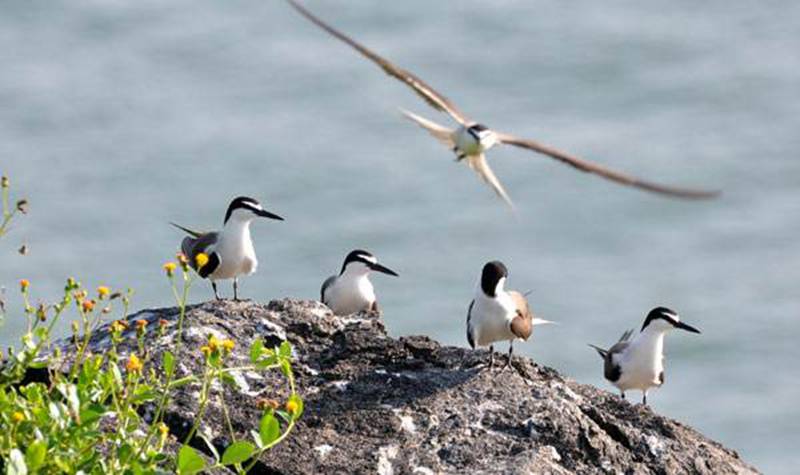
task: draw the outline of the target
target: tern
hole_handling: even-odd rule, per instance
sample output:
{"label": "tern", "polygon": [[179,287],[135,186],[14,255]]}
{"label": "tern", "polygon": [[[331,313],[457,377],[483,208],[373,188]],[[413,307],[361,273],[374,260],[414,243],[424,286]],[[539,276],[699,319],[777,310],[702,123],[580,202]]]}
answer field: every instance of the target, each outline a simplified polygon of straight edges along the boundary
{"label": "tern", "polygon": [[489,368],[493,367],[494,355],[493,343],[500,341],[510,341],[506,368],[511,364],[514,340],[519,339],[527,341],[531,335],[534,326],[553,322],[534,317],[529,307],[526,297],[520,292],[505,289],[508,272],[506,267],[501,261],[491,261],[484,265],[474,298],[468,307],[466,336],[469,344],[474,350],[478,346],[489,346],[490,355]]}
{"label": "tern", "polygon": [[620,184],[631,186],[652,192],[688,199],[704,199],[716,197],[720,192],[715,191],[681,188],[646,181],[624,173],[615,171],[599,164],[591,162],[541,143],[494,130],[471,119],[459,110],[455,104],[413,73],[397,66],[326,23],[306,9],[295,0],[287,0],[290,5],[306,18],[333,36],[342,41],[379,66],[389,75],[397,79],[409,87],[435,109],[450,116],[458,125],[453,128],[441,125],[410,112],[400,109],[404,115],[426,130],[456,154],[456,161],[464,161],[513,209],[513,204],[503,186],[486,161],[485,153],[496,144],[507,144],[545,155],[571,166],[580,171],[595,174]]}
{"label": "tern", "polygon": [[[257,216],[282,221],[282,217],[265,210],[257,200],[242,196],[231,200],[225,215],[223,228],[219,231],[211,232],[198,232],[174,223],[169,223],[190,235],[183,239],[180,249],[188,258],[191,265],[201,277],[210,279],[216,300],[220,300],[216,282],[220,280],[233,279],[234,300],[238,300],[238,276],[255,273],[258,264],[250,233],[250,224]],[[202,252],[208,256],[208,262],[198,269],[195,257]]]}
{"label": "tern", "polygon": [[369,279],[370,272],[375,271],[394,276],[399,276],[396,272],[378,263],[374,255],[367,251],[361,250],[353,250],[346,256],[339,274],[331,276],[323,282],[321,289],[321,301],[325,304],[337,315],[346,315],[362,311],[375,311],[379,310],[373,286]]}
{"label": "tern", "polygon": [[642,404],[647,405],[647,393],[650,388],[659,387],[664,383],[664,358],[663,349],[665,333],[675,329],[680,329],[694,333],[701,333],[698,329],[682,322],[676,312],[666,307],[657,307],[649,312],[639,333],[631,339],[634,330],[629,330],[624,333],[617,343],[607,350],[590,344],[604,360],[604,377],[621,391],[621,397],[625,400],[625,392],[629,390],[641,390],[643,395]]}

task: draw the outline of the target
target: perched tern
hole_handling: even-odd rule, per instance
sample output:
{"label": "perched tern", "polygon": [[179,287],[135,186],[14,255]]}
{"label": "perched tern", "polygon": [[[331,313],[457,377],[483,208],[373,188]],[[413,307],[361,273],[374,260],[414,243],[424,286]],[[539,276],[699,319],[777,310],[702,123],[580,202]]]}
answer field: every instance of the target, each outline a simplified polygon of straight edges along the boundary
{"label": "perched tern", "polygon": [[484,265],[474,298],[468,306],[466,332],[468,342],[473,349],[477,346],[489,346],[490,355],[489,368],[493,366],[494,356],[493,343],[500,341],[509,341],[509,349],[506,367],[510,365],[513,351],[513,342],[517,339],[528,340],[535,325],[553,323],[551,321],[535,318],[524,295],[519,292],[505,289],[505,284],[508,274],[506,266],[501,261],[491,261]]}
{"label": "perched tern", "polygon": [[581,171],[598,175],[617,183],[642,189],[648,191],[687,199],[704,199],[716,197],[720,192],[704,190],[675,187],[643,180],[635,177],[580,158],[535,141],[518,137],[491,129],[469,118],[457,108],[455,104],[413,73],[397,66],[321,20],[295,0],[287,0],[290,5],[312,22],[333,36],[347,44],[380,67],[389,75],[399,80],[408,86],[434,108],[449,115],[459,125],[453,128],[441,125],[412,113],[401,109],[402,113],[427,131],[455,153],[459,162],[463,160],[510,206],[514,207],[506,191],[487,163],[485,152],[498,143],[520,147],[556,159]]}
{"label": "perched tern", "polygon": [[[219,299],[216,282],[220,280],[233,279],[234,300],[238,300],[238,276],[255,273],[258,264],[250,233],[250,224],[253,219],[261,217],[283,221],[281,217],[265,210],[257,200],[247,197],[238,197],[231,201],[225,215],[223,228],[219,231],[202,233],[194,231],[174,223],[171,224],[189,234],[182,242],[181,249],[200,276],[211,280],[215,298]],[[197,269],[196,256],[201,253],[208,255],[208,263]]]}
{"label": "perched tern", "polygon": [[396,272],[378,263],[373,254],[363,250],[353,250],[346,256],[339,274],[331,276],[323,282],[321,289],[321,301],[327,305],[336,315],[346,315],[366,310],[373,311],[379,311],[373,285],[369,279],[370,272],[375,271],[394,276],[399,276]]}
{"label": "perched tern", "polygon": [[629,390],[641,390],[643,395],[642,403],[646,405],[648,390],[653,387],[660,387],[664,382],[664,358],[663,349],[665,333],[675,329],[679,329],[700,334],[699,330],[680,321],[678,314],[673,310],[663,307],[657,307],[649,312],[639,333],[631,339],[634,330],[629,330],[624,333],[617,343],[607,350],[590,344],[604,360],[604,377],[621,391],[621,397],[625,399],[625,392]]}

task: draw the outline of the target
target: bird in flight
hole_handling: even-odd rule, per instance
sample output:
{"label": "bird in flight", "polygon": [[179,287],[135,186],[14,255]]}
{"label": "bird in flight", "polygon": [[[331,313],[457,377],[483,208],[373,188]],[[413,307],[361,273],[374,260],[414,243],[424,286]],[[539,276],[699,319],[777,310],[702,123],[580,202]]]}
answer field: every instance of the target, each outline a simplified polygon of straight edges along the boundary
{"label": "bird in flight", "polygon": [[604,166],[561,151],[536,141],[522,138],[492,129],[469,118],[457,108],[455,104],[413,73],[397,66],[321,20],[295,0],[286,0],[290,5],[309,20],[333,36],[347,44],[380,67],[389,75],[399,80],[408,86],[434,108],[449,115],[459,126],[452,128],[446,127],[407,111],[401,110],[404,115],[426,130],[455,153],[458,161],[465,161],[507,204],[513,208],[512,202],[504,188],[486,161],[485,152],[498,143],[510,145],[548,156],[583,172],[595,174],[620,184],[634,187],[651,192],[687,199],[704,199],[713,198],[719,195],[719,191],[693,189],[669,186],[648,181],[610,169]]}

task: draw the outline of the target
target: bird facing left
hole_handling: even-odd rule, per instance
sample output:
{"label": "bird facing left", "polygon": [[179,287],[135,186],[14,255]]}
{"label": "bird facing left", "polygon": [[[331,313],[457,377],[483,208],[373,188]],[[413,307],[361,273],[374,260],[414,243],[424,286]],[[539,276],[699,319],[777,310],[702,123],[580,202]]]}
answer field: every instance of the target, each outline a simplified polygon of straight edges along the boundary
{"label": "bird facing left", "polygon": [[[187,257],[191,265],[200,276],[211,281],[215,299],[220,300],[216,281],[233,279],[233,290],[234,300],[238,300],[238,278],[242,275],[249,275],[255,272],[258,264],[250,232],[250,223],[257,218],[266,218],[283,221],[283,218],[264,209],[256,199],[240,196],[231,201],[226,212],[221,230],[209,232],[198,232],[174,223],[169,223],[188,234],[181,243],[181,250]],[[197,256],[202,253],[208,256],[208,261],[198,269]]]}

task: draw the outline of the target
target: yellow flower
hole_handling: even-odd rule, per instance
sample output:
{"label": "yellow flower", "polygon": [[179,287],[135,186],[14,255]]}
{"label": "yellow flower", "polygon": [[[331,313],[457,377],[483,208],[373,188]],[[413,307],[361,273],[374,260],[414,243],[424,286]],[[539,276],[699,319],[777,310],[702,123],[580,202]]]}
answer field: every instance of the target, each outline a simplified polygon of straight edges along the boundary
{"label": "yellow flower", "polygon": [[25,419],[25,415],[21,412],[17,411],[12,414],[12,421],[16,424],[23,422]]}
{"label": "yellow flower", "polygon": [[173,274],[177,267],[177,265],[173,262],[167,262],[162,266],[165,271],[167,275],[167,276],[172,277]]}
{"label": "yellow flower", "polygon": [[110,326],[110,330],[115,333],[120,333],[124,331],[125,330],[125,326],[119,321],[113,321]]}
{"label": "yellow flower", "polygon": [[212,351],[210,347],[205,345],[201,347],[200,350],[202,353],[206,358],[209,357]]}
{"label": "yellow flower", "polygon": [[176,253],[176,258],[179,263],[184,271],[188,271],[189,267],[189,260],[186,256],[186,255],[181,252]]}
{"label": "yellow flower", "polygon": [[202,253],[198,253],[195,257],[195,261],[197,269],[201,269],[203,267],[207,264],[209,260],[209,256],[207,254],[200,252]]}
{"label": "yellow flower", "polygon": [[108,286],[100,286],[97,288],[98,298],[102,299],[108,296],[111,292]]}
{"label": "yellow flower", "polygon": [[142,331],[145,329],[148,324],[148,321],[143,319],[140,319],[135,322],[137,330]]}
{"label": "yellow flower", "polygon": [[222,342],[222,346],[225,351],[229,353],[233,350],[235,346],[235,342],[233,340],[227,339]]}
{"label": "yellow flower", "polygon": [[126,364],[126,369],[130,372],[138,372],[142,370],[143,364],[136,354],[131,354]]}
{"label": "yellow flower", "polygon": [[94,311],[93,310],[95,306],[95,301],[93,300],[86,299],[81,302],[81,306],[84,312],[88,313],[92,311]]}
{"label": "yellow flower", "polygon": [[208,342],[208,346],[211,350],[211,351],[217,352],[220,346],[221,346],[221,342],[220,341],[217,337],[213,335],[209,337]]}
{"label": "yellow flower", "polygon": [[295,400],[291,399],[286,402],[285,407],[287,412],[291,414],[295,414],[299,409],[299,405]]}
{"label": "yellow flower", "polygon": [[158,424],[158,429],[162,437],[166,437],[167,436],[169,432],[169,427],[164,423],[162,422]]}
{"label": "yellow flower", "polygon": [[28,288],[30,284],[29,280],[25,279],[21,279],[19,282],[21,292],[25,292]]}

